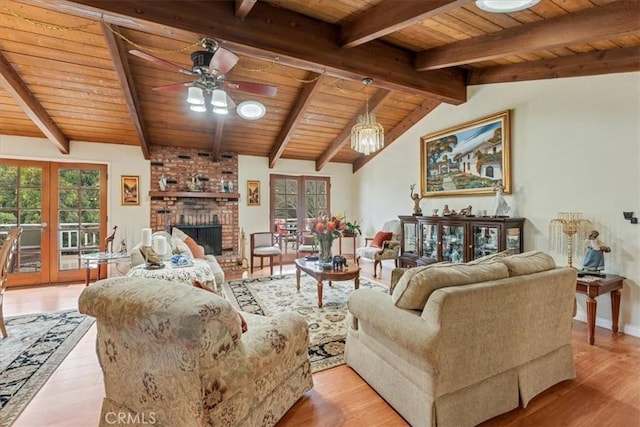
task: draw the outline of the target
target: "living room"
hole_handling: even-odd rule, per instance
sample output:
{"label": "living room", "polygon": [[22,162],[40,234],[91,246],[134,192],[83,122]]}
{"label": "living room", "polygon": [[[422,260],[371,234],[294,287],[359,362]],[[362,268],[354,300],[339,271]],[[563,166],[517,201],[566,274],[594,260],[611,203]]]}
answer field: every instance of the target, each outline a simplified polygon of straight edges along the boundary
{"label": "living room", "polygon": [[[566,255],[551,250],[550,222],[561,212],[581,212],[600,231],[600,237],[612,250],[605,255],[605,272],[625,277],[621,298],[619,322],[621,334],[640,338],[640,228],[624,218],[623,212],[632,211],[636,217],[640,210],[640,72],[636,72],[468,86],[466,102],[460,105],[441,104],[369,160],[364,166],[355,172],[351,163],[330,162],[317,172],[316,162],[282,158],[271,168],[267,157],[238,154],[235,187],[240,195],[237,202],[237,225],[247,234],[271,229],[269,180],[272,174],[322,176],[331,178],[331,212],[342,212],[361,223],[363,236],[373,236],[385,221],[413,213],[410,186],[421,182],[420,151],[421,137],[508,110],[511,116],[511,171],[512,191],[504,196],[511,209],[509,216],[525,218],[523,250],[548,252],[559,266],[568,264]],[[148,192],[159,189],[154,167],[137,146],[70,141],[70,155],[63,155],[48,139],[1,134],[0,139],[0,158],[106,164],[108,172],[108,230],[117,224],[119,236],[125,236],[130,248],[140,241],[140,230],[151,225],[152,199]],[[429,213],[446,205],[457,210],[472,205],[474,213],[495,210],[494,195],[424,197],[420,204],[423,212]],[[608,347],[612,320],[610,295],[598,296],[597,334]],[[139,176],[140,204],[121,205],[121,176]],[[262,187],[261,202],[257,206],[247,204],[247,181],[259,181]],[[586,296],[577,294],[577,321],[586,322]],[[383,262],[383,280],[388,281],[394,262]],[[615,355],[595,346],[593,350],[581,348],[581,352],[598,351],[604,359]],[[369,278],[374,265],[363,261],[361,266]],[[576,254],[573,264],[581,266],[582,254]],[[597,422],[601,424],[608,420],[601,412]],[[238,276],[238,268],[227,272],[230,277]],[[640,410],[636,405],[629,413],[638,414]],[[14,291],[8,290],[5,304]],[[637,372],[629,371],[628,376],[637,376]],[[249,255],[249,241],[244,248]],[[359,246],[365,239],[358,237]]]}

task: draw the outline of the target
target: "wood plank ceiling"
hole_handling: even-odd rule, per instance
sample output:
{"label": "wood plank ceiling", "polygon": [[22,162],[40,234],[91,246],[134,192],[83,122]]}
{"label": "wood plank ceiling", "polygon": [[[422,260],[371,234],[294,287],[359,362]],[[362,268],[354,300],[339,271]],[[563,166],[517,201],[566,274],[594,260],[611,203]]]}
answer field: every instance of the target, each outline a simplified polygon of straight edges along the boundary
{"label": "wood plank ceiling", "polygon": [[[367,103],[385,129],[385,147],[441,103],[464,104],[468,85],[640,71],[640,0],[543,0],[528,10],[506,14],[484,13],[471,0],[294,0],[178,1],[4,0],[0,5],[0,134],[49,138],[62,153],[69,153],[69,140],[140,146],[146,159],[154,145],[193,147],[214,153],[228,152],[267,157],[272,168],[280,158],[312,160],[320,171],[329,161],[353,164],[354,172],[380,151],[365,157],[349,148],[350,130]],[[241,58],[225,78],[278,86],[276,97],[255,96],[230,89],[229,95],[236,103],[255,98],[267,106],[266,117],[256,121],[243,120],[233,110],[226,116],[189,111],[186,90],[155,92],[154,87],[188,81],[192,78],[127,53],[136,48],[188,69],[193,66],[189,56],[203,37],[211,37]],[[365,76],[375,79],[369,87],[360,82]]]}

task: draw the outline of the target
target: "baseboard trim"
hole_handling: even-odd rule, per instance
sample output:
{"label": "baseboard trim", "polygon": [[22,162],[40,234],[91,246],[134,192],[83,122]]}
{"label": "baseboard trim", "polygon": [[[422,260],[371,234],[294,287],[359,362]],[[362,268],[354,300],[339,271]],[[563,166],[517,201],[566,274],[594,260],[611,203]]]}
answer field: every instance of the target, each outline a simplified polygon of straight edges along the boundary
{"label": "baseboard trim", "polygon": [[[629,335],[640,338],[640,327],[632,324],[624,324],[620,329],[624,334]],[[608,319],[598,316],[596,316],[596,326],[604,328],[612,331],[612,320]],[[578,313],[574,318],[574,319],[582,322],[587,324],[586,314]]]}

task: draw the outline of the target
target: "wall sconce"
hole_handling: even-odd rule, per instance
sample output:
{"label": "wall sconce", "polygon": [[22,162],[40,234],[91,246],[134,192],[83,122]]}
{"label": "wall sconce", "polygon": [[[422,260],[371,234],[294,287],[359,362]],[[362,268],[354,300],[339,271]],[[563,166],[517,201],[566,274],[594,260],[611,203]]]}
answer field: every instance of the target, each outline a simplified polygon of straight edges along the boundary
{"label": "wall sconce", "polygon": [[630,221],[631,224],[637,224],[638,222],[638,218],[633,216],[633,212],[624,212],[623,210],[623,215],[625,219]]}

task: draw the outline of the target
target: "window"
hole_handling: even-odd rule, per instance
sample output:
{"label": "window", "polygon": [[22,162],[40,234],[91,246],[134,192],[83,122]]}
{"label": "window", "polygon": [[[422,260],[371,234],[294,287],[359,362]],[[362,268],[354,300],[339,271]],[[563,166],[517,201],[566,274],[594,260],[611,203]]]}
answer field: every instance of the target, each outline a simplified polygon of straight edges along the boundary
{"label": "window", "polygon": [[271,175],[270,187],[271,195],[270,213],[273,230],[283,235],[291,235],[300,230],[308,230],[316,217],[330,212],[330,178],[326,177],[304,176]]}

